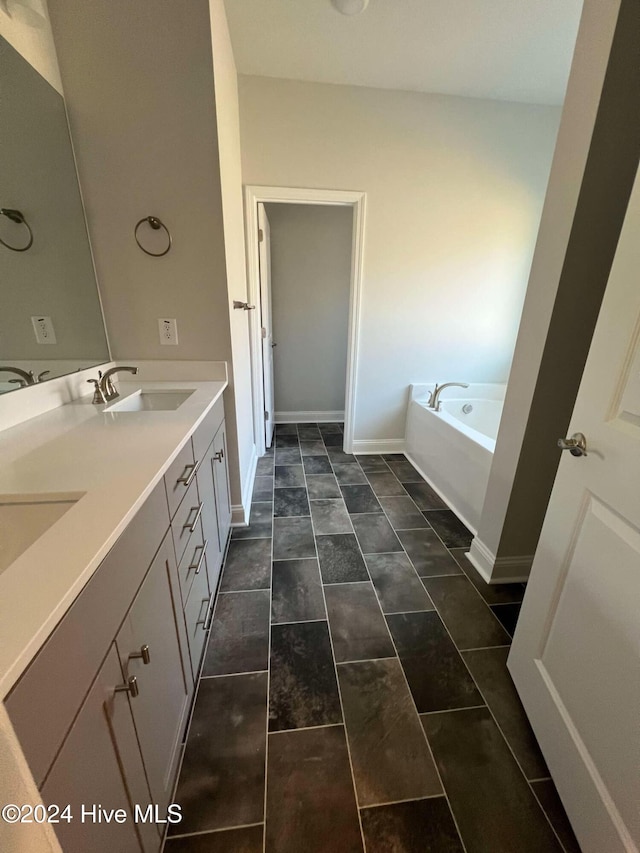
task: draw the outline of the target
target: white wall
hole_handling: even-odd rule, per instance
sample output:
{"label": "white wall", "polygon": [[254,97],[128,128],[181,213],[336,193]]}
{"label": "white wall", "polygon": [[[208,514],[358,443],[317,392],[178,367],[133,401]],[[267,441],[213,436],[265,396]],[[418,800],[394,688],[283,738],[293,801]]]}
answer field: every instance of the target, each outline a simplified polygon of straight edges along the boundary
{"label": "white wall", "polygon": [[559,108],[243,76],[239,77],[243,179],[245,183],[367,191],[360,365],[356,393],[355,439],[401,439],[404,435],[408,384],[436,376],[440,381],[499,382],[507,379],[559,121]]}
{"label": "white wall", "polygon": [[347,354],[353,215],[351,207],[286,204],[268,204],[266,208],[271,234],[271,279],[274,339],[277,343],[274,358],[276,416],[282,412],[344,412]]}
{"label": "white wall", "polygon": [[61,95],[63,92],[57,58],[48,13],[46,0],[41,0],[42,11],[45,17],[38,26],[32,26],[24,19],[23,11],[18,4],[8,0],[8,13],[0,7],[0,33]]}

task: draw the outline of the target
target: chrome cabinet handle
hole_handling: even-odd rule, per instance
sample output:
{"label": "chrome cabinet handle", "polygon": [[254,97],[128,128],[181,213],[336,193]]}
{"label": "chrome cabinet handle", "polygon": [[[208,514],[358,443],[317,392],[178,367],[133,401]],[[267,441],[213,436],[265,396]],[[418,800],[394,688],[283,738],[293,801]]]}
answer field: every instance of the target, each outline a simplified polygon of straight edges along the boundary
{"label": "chrome cabinet handle", "polygon": [[221,450],[215,453],[214,454],[214,459],[219,462],[223,461],[224,456],[224,452],[225,451]]}
{"label": "chrome cabinet handle", "polygon": [[206,633],[210,628],[213,617],[214,603],[214,597],[213,595],[209,598],[203,599],[201,603],[209,603],[206,613],[205,618],[197,621],[196,625],[202,625],[203,629]]}
{"label": "chrome cabinet handle", "polygon": [[[194,569],[196,576],[200,572],[205,555],[206,549],[208,545],[208,540],[204,540],[204,544],[196,546],[193,557],[192,563],[188,566],[187,571],[188,572]],[[199,558],[196,563],[196,554],[201,548],[201,553]]]}
{"label": "chrome cabinet handle", "polygon": [[149,646],[146,644],[141,647],[139,652],[129,654],[129,659],[142,659],[144,665],[148,665],[150,662],[150,653]]}
{"label": "chrome cabinet handle", "polygon": [[177,483],[183,483],[186,489],[190,485],[194,478],[196,474],[199,462],[197,461],[193,464],[188,464],[185,468],[181,477],[177,479]]}
{"label": "chrome cabinet handle", "polygon": [[572,455],[577,457],[586,456],[587,454],[587,445],[586,438],[582,432],[577,432],[567,439],[559,438],[557,444],[562,450],[569,450]]}
{"label": "chrome cabinet handle", "polygon": [[118,686],[114,688],[114,693],[125,692],[129,693],[132,698],[138,697],[139,693],[139,689],[136,676],[130,676],[128,679],[126,684]]}
{"label": "chrome cabinet handle", "polygon": [[203,509],[204,503],[201,501],[198,507],[191,507],[190,512],[196,511],[196,515],[193,521],[190,523],[188,518],[184,525],[183,524],[182,530],[189,529],[192,534],[195,530],[195,527],[201,515]]}

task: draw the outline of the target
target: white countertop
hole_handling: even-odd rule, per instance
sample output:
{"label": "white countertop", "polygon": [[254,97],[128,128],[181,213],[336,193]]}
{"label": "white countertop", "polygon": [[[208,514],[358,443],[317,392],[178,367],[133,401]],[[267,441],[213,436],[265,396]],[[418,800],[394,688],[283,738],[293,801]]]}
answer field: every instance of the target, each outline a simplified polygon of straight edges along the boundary
{"label": "white countertop", "polygon": [[138,390],[194,389],[194,393],[174,411],[109,412],[92,404],[90,395],[0,432],[0,496],[57,493],[84,494],[76,503],[0,575],[0,699],[5,697],[165,472],[182,447],[227,386],[227,381],[119,382],[121,398]]}

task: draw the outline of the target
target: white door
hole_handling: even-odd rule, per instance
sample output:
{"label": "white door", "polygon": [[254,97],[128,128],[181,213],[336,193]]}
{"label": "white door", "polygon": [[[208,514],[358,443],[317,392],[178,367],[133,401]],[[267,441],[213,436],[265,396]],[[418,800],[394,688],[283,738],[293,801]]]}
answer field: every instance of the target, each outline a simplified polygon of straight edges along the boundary
{"label": "white door", "polygon": [[274,378],[273,351],[275,344],[273,340],[272,317],[271,284],[270,235],[269,223],[263,203],[258,203],[259,251],[260,301],[262,340],[262,356],[265,428],[265,445],[268,449],[271,445],[274,429]]}
{"label": "white door", "polygon": [[639,850],[640,843],[640,179],[634,187],[568,433],[583,432],[587,441],[587,456],[575,457],[564,451],[549,505],[508,664],[584,853],[614,853]]}

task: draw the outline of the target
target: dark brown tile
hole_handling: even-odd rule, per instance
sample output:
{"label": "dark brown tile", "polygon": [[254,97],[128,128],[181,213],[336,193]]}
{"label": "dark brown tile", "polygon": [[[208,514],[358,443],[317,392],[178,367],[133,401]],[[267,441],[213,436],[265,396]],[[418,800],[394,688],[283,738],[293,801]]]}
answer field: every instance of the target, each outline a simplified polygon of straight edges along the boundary
{"label": "dark brown tile", "polygon": [[367,480],[360,466],[354,463],[334,463],[333,468],[337,481],[343,485],[353,485],[366,484]]}
{"label": "dark brown tile", "polygon": [[357,514],[351,518],[359,544],[363,554],[399,552],[403,550],[399,540],[384,514],[380,513],[373,514]]}
{"label": "dark brown tile", "polygon": [[420,713],[475,706],[484,702],[437,613],[433,611],[393,615],[386,617],[417,708]]}
{"label": "dark brown tile", "polygon": [[324,456],[307,456],[303,458],[303,465],[306,474],[332,474],[333,472],[331,464],[328,457]]}
{"label": "dark brown tile", "polygon": [[439,794],[442,788],[399,663],[394,657],[390,659],[338,665],[338,671],[345,716],[345,722],[353,766],[359,806],[364,806]]}
{"label": "dark brown tile", "polygon": [[454,575],[462,573],[460,568],[433,530],[429,529],[419,530],[398,531],[398,535],[418,574],[422,577],[445,575]]}
{"label": "dark brown tile", "polygon": [[382,512],[382,509],[371,488],[367,483],[363,485],[341,485],[341,489],[347,509],[350,514],[359,513],[369,513]]}
{"label": "dark brown tile", "polygon": [[264,723],[267,697],[267,673],[259,673],[201,680],[188,737],[180,777],[174,801],[182,807],[182,822],[169,827],[170,834],[185,834],[261,822],[263,818],[266,732]]}
{"label": "dark brown tile", "polygon": [[279,488],[274,491],[274,517],[278,518],[287,517],[297,517],[310,515],[309,505],[306,488],[302,487],[295,488]]}
{"label": "dark brown tile", "polygon": [[326,725],[343,722],[328,629],[325,620],[273,626],[271,636],[270,684],[269,707],[269,732]]}
{"label": "dark brown tile", "polygon": [[326,618],[321,582],[317,560],[311,558],[299,560],[276,561],[273,566],[272,591],[272,623],[276,623],[307,621]]}
{"label": "dark brown tile", "polygon": [[369,555],[366,559],[367,567],[384,613],[397,613],[411,611],[434,610],[432,603],[406,554],[399,552],[392,554]]}
{"label": "dark brown tile", "polygon": [[273,544],[273,560],[299,559],[316,556],[311,518],[304,517],[300,518],[282,518],[274,519]]}
{"label": "dark brown tile", "polygon": [[341,725],[311,730],[269,734],[266,836],[266,853],[326,853],[333,851],[344,853],[364,853],[344,731]]}
{"label": "dark brown tile", "polygon": [[344,534],[316,536],[316,542],[323,584],[327,584],[365,581],[369,579],[366,567],[354,534]]}
{"label": "dark brown tile", "polygon": [[366,475],[375,495],[379,497],[390,496],[406,496],[405,488],[388,469],[386,472],[382,471],[368,472]]}
{"label": "dark brown tile", "polygon": [[245,527],[234,527],[232,533],[232,539],[246,539],[271,538],[272,534],[273,514],[273,502],[257,502],[251,504],[249,525]]}
{"label": "dark brown tile", "polygon": [[442,796],[364,809],[360,811],[367,853],[465,853],[446,799]]}
{"label": "dark brown tile", "polygon": [[513,637],[517,624],[522,604],[520,602],[516,603],[491,605],[491,610],[507,632],[511,638]]}
{"label": "dark brown tile", "polygon": [[465,556],[468,551],[468,547],[458,549],[450,549],[450,552],[464,573],[488,604],[498,604],[522,602],[525,590],[525,585],[521,583],[489,584],[484,580]]}
{"label": "dark brown tile", "polygon": [[493,648],[464,652],[462,656],[505,737],[528,779],[539,779],[550,775],[506,665],[509,648]]}
{"label": "dark brown tile", "polygon": [[487,708],[479,708],[427,715],[421,718],[457,822],[467,853],[563,853],[561,848],[545,816]]}
{"label": "dark brown tile", "polygon": [[310,499],[340,499],[341,495],[335,476],[328,474],[323,475],[309,475],[307,478],[307,484],[308,494]]}
{"label": "dark brown tile", "polygon": [[414,501],[420,510],[425,510],[446,509],[447,505],[427,482],[419,482],[407,483],[405,486],[406,490]]}
{"label": "dark brown tile", "polygon": [[351,533],[353,529],[343,499],[334,500],[329,499],[327,500],[312,500],[310,503],[313,522],[313,528],[316,535],[323,535],[347,533]]}
{"label": "dark brown tile", "polygon": [[473,535],[451,510],[446,509],[442,510],[437,510],[425,511],[425,517],[443,542],[448,548],[455,548],[462,547],[469,548],[473,539]]}
{"label": "dark brown tile", "polygon": [[221,592],[244,590],[269,589],[271,572],[271,539],[240,539],[230,541],[220,587]]}
{"label": "dark brown tile", "polygon": [[395,650],[389,636],[386,624],[370,582],[332,585],[325,587],[325,595],[331,633],[336,661],[352,661],[395,656]]}
{"label": "dark brown tile", "polygon": [[429,527],[423,515],[417,508],[410,497],[406,496],[394,497],[395,496],[380,497],[380,502],[385,513],[389,519],[394,529],[401,530],[424,528]]}
{"label": "dark brown tile", "polygon": [[553,781],[549,779],[531,783],[534,792],[557,834],[563,846],[566,853],[581,853],[581,849],[571,826]]}
{"label": "dark brown tile", "polygon": [[268,665],[269,624],[270,594],[269,589],[256,591],[219,594],[217,602],[211,632],[204,662],[202,674],[206,676],[266,670]]}
{"label": "dark brown tile", "polygon": [[273,493],[274,481],[273,476],[255,476],[254,487],[252,497],[252,502],[271,501],[273,497]]}
{"label": "dark brown tile", "polygon": [[305,487],[305,482],[304,471],[303,467],[300,463],[299,465],[279,465],[275,467],[275,488],[300,487]]}
{"label": "dark brown tile", "polygon": [[259,824],[254,826],[210,832],[172,839],[168,839],[164,849],[168,853],[263,853],[263,825]]}
{"label": "dark brown tile", "polygon": [[470,649],[509,644],[510,638],[473,586],[464,575],[450,577],[423,578],[423,582],[434,604],[451,635],[458,649]]}

